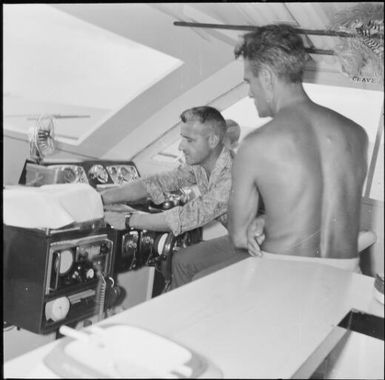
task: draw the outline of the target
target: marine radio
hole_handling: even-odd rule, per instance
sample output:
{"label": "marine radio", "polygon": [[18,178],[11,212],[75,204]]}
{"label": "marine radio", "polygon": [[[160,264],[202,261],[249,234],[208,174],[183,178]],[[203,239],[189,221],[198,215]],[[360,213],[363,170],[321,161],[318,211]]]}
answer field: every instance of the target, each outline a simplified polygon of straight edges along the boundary
{"label": "marine radio", "polygon": [[[161,274],[163,278],[159,281],[167,285],[171,280],[171,264],[173,255],[180,249],[196,243],[202,240],[202,229],[200,228],[185,232],[177,236],[170,232],[160,232],[126,227],[122,229],[112,228],[114,232],[115,254],[115,260],[114,273],[117,274],[138,269],[144,266],[152,266],[157,269],[156,274]],[[165,201],[160,204],[156,204],[149,199],[144,203],[136,204],[136,208],[141,211],[152,213],[157,213],[162,212],[177,206],[182,205],[191,200],[196,191],[192,188],[184,188],[167,194]],[[107,216],[105,221],[110,222]]]}
{"label": "marine radio", "polygon": [[4,320],[10,324],[37,333],[45,334],[56,330],[60,325],[76,322],[97,314],[102,316],[108,304],[106,295],[114,286],[112,274],[114,259],[113,255],[114,249],[113,242],[110,238],[110,228],[102,220],[95,223],[88,223],[60,229],[33,229],[4,225]]}

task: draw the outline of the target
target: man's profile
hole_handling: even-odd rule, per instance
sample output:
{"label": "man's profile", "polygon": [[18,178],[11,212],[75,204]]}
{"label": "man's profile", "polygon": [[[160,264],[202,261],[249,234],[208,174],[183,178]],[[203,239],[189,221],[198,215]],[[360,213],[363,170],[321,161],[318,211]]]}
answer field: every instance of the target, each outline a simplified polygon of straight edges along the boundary
{"label": "man's profile", "polygon": [[185,162],[173,170],[141,178],[127,184],[102,191],[101,195],[104,205],[108,205],[123,202],[131,203],[144,198],[150,198],[156,205],[165,201],[168,194],[184,187],[195,186],[198,195],[186,204],[175,207],[161,213],[153,214],[141,212],[134,212],[129,221],[130,227],[160,231],[172,231],[176,237],[184,232],[200,227],[215,219],[222,223],[227,223],[227,209],[229,194],[231,186],[231,168],[232,160],[231,153],[223,144],[223,140],[226,130],[225,120],[219,111],[212,107],[202,106],[185,110],[180,116],[181,120],[181,140],[178,148],[183,152]]}
{"label": "man's profile", "polygon": [[249,86],[249,95],[253,100],[260,117],[272,117],[271,121],[251,133],[243,140],[233,164],[232,176],[233,186],[230,204],[230,233],[234,246],[258,252],[258,246],[253,238],[259,201],[263,198],[266,214],[263,219],[259,219],[259,233],[263,227],[264,239],[261,245],[262,250],[270,253],[308,257],[343,259],[358,258],[357,243],[359,227],[362,188],[367,169],[367,135],[363,128],[341,114],[313,102],[304,91],[302,80],[307,55],[301,38],[289,25],[268,25],[245,35],[242,42],[235,50],[236,57],[244,57],[244,79]]}

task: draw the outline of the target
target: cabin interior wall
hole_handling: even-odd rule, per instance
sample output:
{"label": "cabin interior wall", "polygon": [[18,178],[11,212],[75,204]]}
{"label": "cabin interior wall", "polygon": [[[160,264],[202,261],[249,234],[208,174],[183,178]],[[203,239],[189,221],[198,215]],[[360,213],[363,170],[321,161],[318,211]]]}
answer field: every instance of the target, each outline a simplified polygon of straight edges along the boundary
{"label": "cabin interior wall", "polygon": [[[212,75],[202,80],[198,83],[177,96],[167,103],[129,133],[117,144],[104,154],[102,158],[112,158],[127,159],[127,156],[133,156],[140,172],[150,174],[142,167],[143,163],[151,173],[152,171],[151,164],[157,167],[156,163],[151,159],[153,154],[166,147],[168,143],[163,137],[169,130],[179,122],[179,116],[184,110],[193,106],[204,105],[211,105],[214,99],[231,90],[239,84],[240,78],[241,63],[237,61],[231,60],[232,61]],[[146,149],[155,142],[157,151]],[[175,134],[179,137],[179,128]],[[149,165],[144,164],[148,161],[151,161]],[[160,146],[156,144],[159,138]],[[151,135],[151,139],[147,138]]]}
{"label": "cabin interior wall", "polygon": [[[247,87],[244,82],[240,82],[240,62],[234,61],[215,74],[170,103],[163,109],[146,121],[145,125],[141,126],[135,130],[139,132],[146,127],[149,132],[154,125],[165,124],[173,127],[165,130],[159,139],[155,139],[148,144],[144,149],[137,150],[133,158],[139,170],[142,175],[150,175],[155,174],[162,170],[172,169],[176,166],[176,162],[160,162],[152,158],[180,138],[179,114],[184,110],[194,105],[199,105],[206,104],[214,107],[221,111],[232,105],[247,95]],[[130,146],[139,139],[147,136],[142,132],[142,136],[132,134],[117,147],[117,151],[130,150]],[[108,154],[113,154],[111,150]]]}
{"label": "cabin interior wall", "polygon": [[27,141],[10,138],[3,135],[3,185],[16,185],[22,172],[26,158],[30,157],[29,156],[29,145]]}

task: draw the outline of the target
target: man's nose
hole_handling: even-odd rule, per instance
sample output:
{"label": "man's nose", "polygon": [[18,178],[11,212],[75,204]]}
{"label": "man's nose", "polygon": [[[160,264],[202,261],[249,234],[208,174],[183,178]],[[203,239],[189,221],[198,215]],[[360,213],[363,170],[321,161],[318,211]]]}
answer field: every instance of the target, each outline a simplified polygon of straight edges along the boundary
{"label": "man's nose", "polygon": [[254,97],[250,87],[249,86],[248,96],[251,98],[253,98]]}

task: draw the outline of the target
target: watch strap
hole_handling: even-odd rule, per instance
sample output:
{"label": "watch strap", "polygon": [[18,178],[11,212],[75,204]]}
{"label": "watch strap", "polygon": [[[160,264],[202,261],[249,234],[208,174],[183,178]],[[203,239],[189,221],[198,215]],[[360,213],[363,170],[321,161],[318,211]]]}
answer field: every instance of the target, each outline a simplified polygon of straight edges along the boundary
{"label": "watch strap", "polygon": [[133,212],[130,212],[126,214],[125,217],[125,224],[126,228],[131,228],[130,223],[130,219],[133,214]]}

